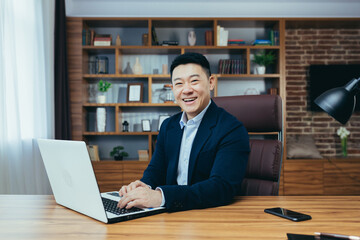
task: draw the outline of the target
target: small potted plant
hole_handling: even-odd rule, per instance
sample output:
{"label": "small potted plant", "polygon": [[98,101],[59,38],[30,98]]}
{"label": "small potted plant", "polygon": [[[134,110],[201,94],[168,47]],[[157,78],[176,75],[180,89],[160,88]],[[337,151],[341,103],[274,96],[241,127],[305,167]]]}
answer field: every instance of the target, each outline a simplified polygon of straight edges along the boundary
{"label": "small potted plant", "polygon": [[265,52],[265,51],[260,54],[254,56],[253,62],[259,65],[256,68],[256,73],[259,74],[265,74],[266,68],[266,66],[270,65],[274,63],[276,58],[275,54],[271,51],[269,52]]}
{"label": "small potted plant", "polygon": [[128,153],[124,151],[121,151],[125,149],[124,148],[123,146],[116,146],[116,148],[115,146],[111,152],[110,151],[110,156],[114,157],[115,160],[123,160],[123,158],[128,156]]}
{"label": "small potted plant", "polygon": [[104,103],[106,102],[106,98],[104,94],[104,93],[108,91],[108,90],[111,86],[112,84],[106,81],[100,80],[98,83],[98,89],[101,94],[99,94],[97,99],[98,101],[98,103]]}

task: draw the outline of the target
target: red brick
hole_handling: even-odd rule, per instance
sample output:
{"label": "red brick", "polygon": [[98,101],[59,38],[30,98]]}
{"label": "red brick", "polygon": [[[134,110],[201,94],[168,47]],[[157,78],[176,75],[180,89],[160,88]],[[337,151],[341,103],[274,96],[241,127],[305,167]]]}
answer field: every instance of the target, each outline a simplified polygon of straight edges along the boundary
{"label": "red brick", "polygon": [[322,56],[318,55],[316,56],[314,56],[314,60],[330,60],[333,58],[331,56],[327,55],[320,55]]}
{"label": "red brick", "polygon": [[338,41],[334,40],[321,40],[317,43],[320,45],[322,44],[325,45],[334,45],[338,44]]}
{"label": "red brick", "polygon": [[306,77],[304,76],[286,76],[286,82],[293,81],[305,81],[306,79]]}
{"label": "red brick", "polygon": [[339,33],[341,35],[358,35],[360,34],[359,30],[340,30]]}
{"label": "red brick", "polygon": [[358,41],[352,40],[340,40],[339,43],[341,45],[357,45],[358,43]]}
{"label": "red brick", "polygon": [[288,50],[300,50],[303,48],[300,46],[285,46],[285,49]]}
{"label": "red brick", "polygon": [[334,29],[325,29],[327,30],[320,29],[319,31],[318,29],[318,34],[323,35],[333,35],[337,34],[338,31]]}
{"label": "red brick", "polygon": [[297,34],[300,35],[314,35],[318,33],[314,30],[297,30]]}
{"label": "red brick", "polygon": [[305,41],[299,41],[298,44],[303,45],[316,45],[317,43],[317,41],[312,40],[309,40]]}

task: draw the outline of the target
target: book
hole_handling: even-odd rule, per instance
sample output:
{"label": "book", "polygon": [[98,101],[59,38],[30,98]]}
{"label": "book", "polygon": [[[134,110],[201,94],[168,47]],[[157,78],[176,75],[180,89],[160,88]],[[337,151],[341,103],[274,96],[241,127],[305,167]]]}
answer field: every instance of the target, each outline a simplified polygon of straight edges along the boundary
{"label": "book", "polygon": [[148,161],[149,159],[149,155],[148,150],[138,150],[139,160],[140,161]]}
{"label": "book", "polygon": [[269,93],[267,94],[273,95],[277,95],[278,93],[278,88],[269,88],[267,92]]}
{"label": "book", "polygon": [[155,28],[156,27],[152,26],[152,45],[159,45],[158,39],[156,33]]}
{"label": "book", "polygon": [[262,39],[255,39],[257,40],[253,41],[252,45],[271,45],[271,41],[270,40]]}
{"label": "book", "polygon": [[228,41],[228,45],[244,45],[247,43],[242,39],[229,39]]}
{"label": "book", "polygon": [[98,147],[98,145],[87,145],[87,148],[91,161],[100,161]]}
{"label": "book", "polygon": [[220,59],[218,65],[218,73],[221,74],[245,74],[246,72],[246,59],[242,55],[240,59]]}
{"label": "book", "polygon": [[211,30],[209,30],[205,32],[205,44],[208,46],[212,46],[213,44],[213,31]]}
{"label": "book", "polygon": [[163,41],[162,44],[162,46],[170,46],[168,45],[175,46],[176,46],[180,43],[177,41]]}
{"label": "book", "polygon": [[218,40],[217,45],[220,46],[227,46],[229,33],[228,30],[224,30],[226,29],[220,26],[218,26],[217,38]]}
{"label": "book", "polygon": [[95,34],[96,34],[94,30],[90,30],[90,44],[88,45],[94,45],[94,40]]}
{"label": "book", "polygon": [[94,42],[94,46],[111,46],[111,41],[99,41],[95,40]]}

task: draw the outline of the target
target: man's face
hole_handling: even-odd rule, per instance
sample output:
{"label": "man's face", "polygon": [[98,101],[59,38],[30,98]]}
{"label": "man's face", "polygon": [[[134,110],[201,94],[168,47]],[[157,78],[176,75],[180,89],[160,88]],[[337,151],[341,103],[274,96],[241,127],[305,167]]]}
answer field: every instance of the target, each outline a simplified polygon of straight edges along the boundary
{"label": "man's face", "polygon": [[173,71],[172,76],[172,87],[175,98],[176,101],[187,115],[188,120],[192,119],[202,111],[206,107],[210,100],[210,91],[214,89],[214,78],[212,75],[209,79],[201,66],[197,64],[186,64],[177,66]]}

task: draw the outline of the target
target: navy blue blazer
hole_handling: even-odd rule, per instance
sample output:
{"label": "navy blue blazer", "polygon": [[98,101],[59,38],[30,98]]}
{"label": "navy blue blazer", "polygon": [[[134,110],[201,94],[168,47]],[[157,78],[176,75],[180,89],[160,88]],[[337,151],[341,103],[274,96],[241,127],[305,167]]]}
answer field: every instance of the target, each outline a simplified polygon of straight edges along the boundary
{"label": "navy blue blazer", "polygon": [[154,189],[159,186],[163,191],[166,201],[165,206],[168,211],[176,211],[200,208],[213,207],[223,205],[230,203],[234,196],[238,194],[246,171],[248,156],[250,150],[248,133],[242,123],[223,109],[216,106],[216,104],[212,101],[201,122],[193,143],[190,155],[188,175],[188,185],[177,185],[177,173],[180,147],[183,131],[180,126],[179,122],[181,117],[181,112],[165,120],[162,125],[158,136],[155,150],[150,163],[144,173],[141,181],[149,185]]}

